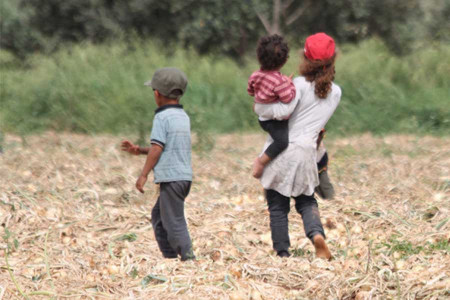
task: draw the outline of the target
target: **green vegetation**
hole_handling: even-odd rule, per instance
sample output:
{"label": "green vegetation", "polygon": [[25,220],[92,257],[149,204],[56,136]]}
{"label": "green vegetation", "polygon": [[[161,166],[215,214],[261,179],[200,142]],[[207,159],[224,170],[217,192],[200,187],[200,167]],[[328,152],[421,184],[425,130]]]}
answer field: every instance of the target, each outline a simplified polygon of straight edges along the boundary
{"label": "green vegetation", "polygon": [[450,254],[450,246],[449,241],[445,239],[441,239],[433,243],[427,242],[423,245],[418,245],[414,244],[409,241],[401,241],[394,238],[390,238],[389,242],[385,242],[378,245],[377,248],[381,248],[383,246],[387,247],[389,251],[387,255],[391,255],[395,252],[397,252],[401,255],[402,259],[411,255],[422,253],[428,255],[437,252],[441,252],[444,254]]}
{"label": "green vegetation", "polygon": [[[256,41],[264,34],[277,32],[285,36],[292,49],[291,58],[283,72],[290,74],[298,69],[297,51],[305,37],[312,33],[323,31],[334,37],[342,49],[338,62],[336,82],[343,88],[343,100],[329,127],[330,134],[346,134],[370,131],[379,134],[395,132],[443,134],[449,132],[450,122],[449,104],[450,45],[449,24],[450,2],[445,0],[352,1],[344,0],[299,1],[277,0],[220,1],[198,0],[172,0],[168,1],[138,0],[119,1],[99,0],[60,1],[56,0],[5,0],[0,3],[1,18],[0,69],[1,74],[0,107],[0,132],[14,132],[23,136],[34,131],[51,129],[86,133],[107,132],[137,132],[141,141],[147,139],[155,106],[151,91],[142,85],[159,66],[177,66],[186,72],[190,80],[189,89],[183,100],[192,119],[192,127],[201,141],[195,148],[201,151],[209,149],[215,144],[209,133],[259,129],[246,90],[246,81],[251,72],[258,67],[254,55]],[[327,22],[317,22],[318,18]]]}
{"label": "green vegetation", "polygon": [[[257,117],[252,111],[252,100],[246,93],[247,78],[258,66],[255,57],[246,57],[247,64],[243,65],[222,56],[200,56],[194,51],[177,48],[168,54],[164,46],[149,42],[121,43],[106,45],[81,44],[58,52],[52,56],[35,55],[26,61],[26,65],[7,53],[0,51],[0,70],[2,78],[0,105],[1,130],[25,135],[40,130],[61,130],[88,133],[138,133],[142,136],[148,136],[155,107],[152,91],[142,85],[157,68],[164,66],[176,66],[185,71],[189,79],[188,91],[181,101],[191,116],[193,129],[196,133],[258,130]],[[336,81],[344,91],[341,104],[328,125],[330,134],[349,134],[369,131],[378,134],[393,132],[443,134],[450,132],[450,108],[448,104],[450,92],[450,60],[450,45],[438,44],[416,51],[410,55],[402,57],[393,56],[379,40],[370,40],[355,46],[342,46],[338,60]],[[289,74],[297,71],[299,61],[297,49],[292,48],[290,60],[282,72]]]}
{"label": "green vegetation", "polygon": [[30,60],[31,68],[13,68],[10,63],[3,62],[2,72],[4,76],[1,101],[1,112],[5,131],[26,134],[32,131],[44,129],[64,130],[87,133],[94,132],[137,132],[142,129],[148,135],[155,107],[152,90],[142,84],[150,78],[155,69],[162,66],[177,66],[186,72],[189,78],[188,93],[181,99],[193,120],[193,127],[203,126],[202,130],[214,130],[227,131],[252,128],[256,120],[251,109],[252,103],[246,92],[247,71],[238,67],[234,62],[228,59],[209,57],[201,57],[192,52],[177,50],[170,56],[165,56],[157,45],[149,43],[128,45],[123,44],[95,46],[85,44],[58,53],[51,57],[35,56]]}
{"label": "green vegetation", "polygon": [[[330,124],[331,128],[336,127],[356,132],[367,131],[378,133],[390,132],[433,133],[442,133],[450,128],[450,109],[448,104],[450,92],[450,63],[444,57],[450,57],[450,45],[425,48],[403,58],[391,56],[381,44],[374,41],[364,43],[359,49],[353,51],[344,49],[338,65],[337,74],[337,81],[343,89],[344,97],[337,115]],[[353,127],[341,125],[347,122],[352,122]]]}
{"label": "green vegetation", "polygon": [[409,54],[417,43],[427,43],[435,41],[450,41],[449,23],[450,5],[449,0],[380,0],[376,1],[368,0],[351,1],[347,0],[294,1],[288,0],[232,0],[222,1],[200,0],[169,0],[165,1],[143,0],[114,1],[108,0],[78,0],[74,1],[46,0],[2,0],[0,4],[0,26],[2,30],[0,48],[8,50],[18,57],[23,58],[38,51],[45,53],[52,53],[59,48],[75,43],[85,42],[102,43],[135,34],[144,39],[159,40],[167,44],[178,44],[195,48],[199,53],[206,54],[217,53],[238,59],[253,51],[256,42],[260,36],[266,33],[281,33],[291,40],[301,39],[312,33],[324,31],[334,37],[339,43],[358,42],[374,36],[380,37],[395,54]]}

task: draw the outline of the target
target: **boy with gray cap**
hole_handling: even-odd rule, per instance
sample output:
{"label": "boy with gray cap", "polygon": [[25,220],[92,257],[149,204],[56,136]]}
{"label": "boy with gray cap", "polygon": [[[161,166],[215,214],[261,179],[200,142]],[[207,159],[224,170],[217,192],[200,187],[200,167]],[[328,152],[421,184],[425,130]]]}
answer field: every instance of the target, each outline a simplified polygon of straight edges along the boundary
{"label": "boy with gray cap", "polygon": [[136,187],[142,194],[149,172],[154,170],[154,182],[160,185],[160,194],[152,211],[152,224],[156,240],[164,258],[176,258],[180,255],[182,261],[195,259],[184,213],[184,202],[190,190],[192,180],[190,120],[179,101],[187,86],[187,76],[177,68],[164,68],[156,70],[151,81],[144,83],[153,89],[155,101],[158,107],[155,112],[151,136],[151,147],[139,147],[126,140],[122,142],[122,150],[134,155],[145,154],[147,158],[142,171],[136,183]]}

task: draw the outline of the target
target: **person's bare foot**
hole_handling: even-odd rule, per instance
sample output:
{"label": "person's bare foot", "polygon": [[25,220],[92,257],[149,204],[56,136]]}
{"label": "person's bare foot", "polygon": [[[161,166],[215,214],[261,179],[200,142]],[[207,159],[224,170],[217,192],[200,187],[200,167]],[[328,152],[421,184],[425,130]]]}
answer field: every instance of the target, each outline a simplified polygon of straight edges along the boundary
{"label": "person's bare foot", "polygon": [[318,234],[313,237],[313,242],[316,252],[316,257],[328,260],[332,259],[331,258],[331,253],[328,248],[325,241],[324,237],[320,234]]}
{"label": "person's bare foot", "polygon": [[260,161],[259,157],[257,158],[256,158],[253,164],[252,173],[253,177],[258,178],[260,178],[262,175],[264,168],[264,164]]}

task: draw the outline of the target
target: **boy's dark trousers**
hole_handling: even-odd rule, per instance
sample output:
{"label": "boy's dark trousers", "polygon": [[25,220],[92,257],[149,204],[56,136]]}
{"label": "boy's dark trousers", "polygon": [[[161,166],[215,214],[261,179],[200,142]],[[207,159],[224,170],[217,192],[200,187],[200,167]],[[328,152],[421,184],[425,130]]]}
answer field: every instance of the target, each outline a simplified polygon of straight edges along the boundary
{"label": "boy's dark trousers", "polygon": [[184,205],[185,199],[189,193],[191,185],[191,181],[175,181],[171,182],[160,183],[160,195],[155,205],[152,210],[152,224],[156,240],[162,253],[165,258],[177,258],[178,255],[181,255],[181,260],[191,259],[195,258],[192,250],[192,246],[184,213]]}
{"label": "boy's dark trousers", "polygon": [[[290,198],[282,195],[274,190],[265,190],[266,198],[268,203],[270,218],[270,225],[273,244],[273,248],[278,252],[286,250],[290,247],[290,242],[288,230],[288,214],[290,210]],[[313,238],[316,234],[320,234],[325,238],[324,230],[320,218],[317,202],[313,195],[309,196],[305,195],[294,197],[296,210],[302,216],[305,233],[308,238],[313,242]]]}
{"label": "boy's dark trousers", "polygon": [[273,140],[273,141],[266,150],[265,152],[272,160],[279,154],[287,148],[289,143],[289,137],[288,128],[289,120],[284,120],[280,121],[276,120],[270,120],[266,121],[259,121],[260,125],[262,129],[269,133]]}

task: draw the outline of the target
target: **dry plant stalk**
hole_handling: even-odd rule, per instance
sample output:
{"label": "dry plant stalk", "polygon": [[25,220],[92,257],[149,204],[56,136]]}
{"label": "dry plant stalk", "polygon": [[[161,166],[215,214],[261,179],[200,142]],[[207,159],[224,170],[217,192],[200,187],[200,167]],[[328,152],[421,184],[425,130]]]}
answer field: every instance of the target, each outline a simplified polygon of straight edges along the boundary
{"label": "dry plant stalk", "polygon": [[[450,297],[449,200],[450,139],[446,138],[403,136],[399,135],[376,138],[369,135],[325,141],[330,153],[330,175],[338,195],[335,201],[318,200],[334,260],[328,262],[314,258],[313,247],[304,235],[301,218],[291,209],[290,228],[293,258],[285,259],[276,258],[271,246],[268,212],[259,183],[250,176],[250,165],[264,143],[264,135],[234,135],[220,136],[212,152],[193,157],[195,179],[185,206],[188,224],[198,261],[182,263],[178,260],[164,260],[157,248],[150,222],[151,210],[157,191],[150,183],[144,196],[134,190],[134,184],[144,159],[130,156],[119,151],[120,137],[92,136],[48,133],[28,138],[28,145],[24,147],[17,136],[6,135],[4,152],[0,156],[0,220],[3,236],[7,228],[18,242],[7,258],[13,276],[29,299],[312,299],[442,299]],[[7,270],[4,251],[0,251],[0,291],[5,299],[22,299]]]}

